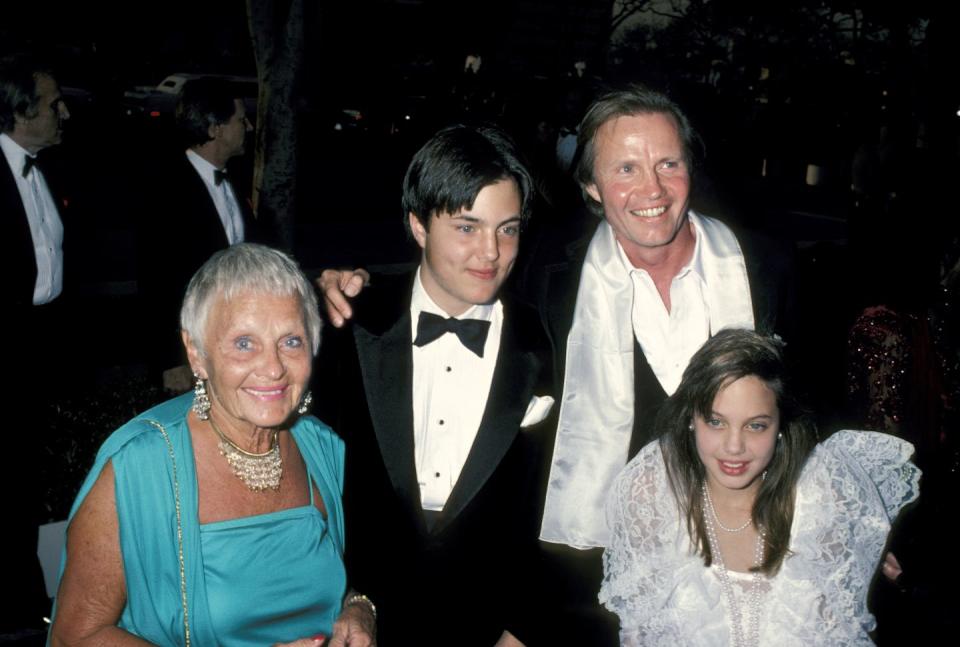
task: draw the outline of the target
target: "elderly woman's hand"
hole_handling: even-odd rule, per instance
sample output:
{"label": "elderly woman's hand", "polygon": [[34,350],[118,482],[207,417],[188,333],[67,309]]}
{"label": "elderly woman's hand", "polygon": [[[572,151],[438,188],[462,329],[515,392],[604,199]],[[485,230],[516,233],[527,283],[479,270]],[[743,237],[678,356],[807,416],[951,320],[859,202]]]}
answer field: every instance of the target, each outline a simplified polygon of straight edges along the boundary
{"label": "elderly woman's hand", "polygon": [[377,644],[375,640],[376,628],[376,620],[372,606],[368,604],[353,603],[345,605],[339,617],[334,623],[332,637],[328,647],[373,647]]}

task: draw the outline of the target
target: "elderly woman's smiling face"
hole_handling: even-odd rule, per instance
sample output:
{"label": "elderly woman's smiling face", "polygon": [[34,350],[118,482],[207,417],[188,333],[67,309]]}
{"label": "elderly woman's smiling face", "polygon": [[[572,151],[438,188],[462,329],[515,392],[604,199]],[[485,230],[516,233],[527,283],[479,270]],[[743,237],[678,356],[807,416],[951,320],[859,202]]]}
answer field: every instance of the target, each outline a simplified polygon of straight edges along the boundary
{"label": "elderly woman's smiling face", "polygon": [[299,298],[295,295],[281,296],[245,291],[229,301],[218,299],[211,308],[207,320],[204,342],[205,355],[201,355],[195,345],[188,341],[187,348],[192,368],[207,379],[214,414],[223,414],[233,426],[276,427],[282,425],[299,404],[311,374],[312,355]]}

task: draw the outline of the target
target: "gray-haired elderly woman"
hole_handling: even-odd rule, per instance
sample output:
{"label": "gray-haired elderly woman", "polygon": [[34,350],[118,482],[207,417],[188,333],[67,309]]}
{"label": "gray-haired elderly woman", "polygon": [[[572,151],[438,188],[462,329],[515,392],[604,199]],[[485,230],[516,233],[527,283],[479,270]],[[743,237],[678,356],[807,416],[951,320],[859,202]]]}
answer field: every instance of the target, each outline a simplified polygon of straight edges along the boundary
{"label": "gray-haired elderly woman", "polygon": [[306,390],[320,337],[320,322],[314,290],[293,261],[283,253],[260,245],[238,244],[215,254],[190,281],[181,313],[182,337],[196,381],[194,393],[178,397],[133,418],[105,441],[71,511],[66,552],[50,639],[52,645],[97,644],[219,645],[326,644],[365,647],[373,644],[375,609],[366,597],[347,591],[343,561],[342,474],[344,449],[340,438],[307,412],[311,397]]}

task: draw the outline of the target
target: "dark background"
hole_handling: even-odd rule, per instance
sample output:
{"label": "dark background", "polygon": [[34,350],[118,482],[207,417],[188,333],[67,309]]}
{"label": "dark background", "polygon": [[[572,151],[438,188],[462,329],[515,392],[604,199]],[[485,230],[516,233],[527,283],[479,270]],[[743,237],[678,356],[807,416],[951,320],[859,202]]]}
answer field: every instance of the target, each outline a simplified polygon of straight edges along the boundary
{"label": "dark background", "polygon": [[[740,0],[676,3],[636,2],[640,24],[624,23],[610,39],[616,5],[610,0],[490,1],[481,5],[431,0],[369,0],[346,3],[306,2],[305,72],[297,110],[301,118],[295,248],[307,266],[405,259],[408,250],[391,243],[399,231],[399,186],[408,157],[434,129],[451,121],[490,119],[506,127],[527,149],[558,212],[570,210],[570,187],[550,163],[557,131],[572,127],[600,86],[625,80],[645,82],[670,92],[686,109],[704,138],[706,153],[698,183],[700,203],[713,213],[774,229],[804,242],[846,239],[856,153],[885,147],[902,167],[918,151],[942,169],[957,163],[960,88],[956,82],[955,3],[911,2],[888,8],[850,0],[768,3]],[[243,1],[81,2],[56,1],[5,6],[0,29],[0,50],[30,49],[45,54],[54,64],[74,114],[59,154],[76,175],[76,195],[87,208],[85,226],[98,238],[114,241],[132,221],[138,196],[127,195],[149,158],[172,140],[162,118],[150,123],[126,117],[123,92],[137,85],[152,86],[174,71],[257,76]],[[130,280],[135,259],[92,253],[83,262],[92,282]],[[479,74],[464,74],[462,64],[468,54],[483,56]],[[872,172],[888,185],[904,182],[899,169]],[[803,182],[808,164],[820,167],[820,184],[812,188]],[[651,27],[644,23],[667,11],[674,14],[667,26]],[[113,166],[124,180],[104,185],[103,170]],[[586,62],[584,78],[574,76],[574,61]],[[374,244],[352,244],[357,229]],[[848,31],[851,14],[857,17],[855,34]]]}
{"label": "dark background", "polygon": [[[849,0],[634,2],[641,18],[614,28],[616,6],[609,0],[532,0],[465,3],[437,0],[306,2],[305,74],[297,106],[301,126],[293,249],[306,268],[392,264],[412,259],[413,247],[405,241],[399,204],[403,171],[411,155],[436,128],[454,121],[494,120],[515,135],[538,172],[544,196],[535,216],[545,229],[577,217],[578,191],[553,161],[556,137],[576,124],[590,100],[607,84],[638,80],[670,92],[684,108],[704,138],[694,201],[703,212],[792,240],[798,253],[800,354],[805,358],[812,399],[826,432],[858,420],[847,399],[847,334],[863,307],[883,304],[919,321],[938,297],[938,264],[960,221],[952,191],[960,176],[957,3],[922,0],[896,4]],[[138,411],[166,396],[140,372],[147,341],[139,335],[134,231],[140,205],[152,198],[142,190],[150,159],[175,144],[167,113],[155,118],[132,112],[124,93],[136,86],[154,86],[172,72],[257,75],[243,1],[239,0],[159,0],[152,2],[54,2],[4,3],[0,20],[0,54],[29,49],[52,61],[72,113],[62,145],[48,152],[68,175],[72,205],[70,264],[73,311],[57,343],[76,386],[44,425],[54,474],[47,502],[51,519],[62,519],[102,437]],[[955,516],[957,462],[944,453],[929,472],[941,493],[897,540],[923,587],[880,605],[890,645],[908,633],[904,617],[953,632],[957,622],[939,613],[954,600],[951,570],[938,571],[938,556],[949,560],[939,520]],[[483,57],[478,74],[464,73],[466,55]],[[816,185],[804,181],[812,164],[820,171]],[[586,64],[582,78],[573,71],[576,60]],[[252,154],[239,165],[250,172]]]}

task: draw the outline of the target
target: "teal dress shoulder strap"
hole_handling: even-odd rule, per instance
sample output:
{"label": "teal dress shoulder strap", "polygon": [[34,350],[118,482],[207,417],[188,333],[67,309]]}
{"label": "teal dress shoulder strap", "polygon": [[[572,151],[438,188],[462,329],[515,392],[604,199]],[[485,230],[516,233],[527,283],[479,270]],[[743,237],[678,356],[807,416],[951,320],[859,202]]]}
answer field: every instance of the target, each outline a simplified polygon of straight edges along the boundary
{"label": "teal dress shoulder strap", "polygon": [[[186,418],[193,396],[188,393],[150,409],[119,428],[103,444],[71,510],[69,523],[109,461],[113,467],[121,548],[127,592],[127,604],[117,625],[157,645],[196,645],[215,644],[215,636],[211,633],[204,588],[202,556],[200,550],[196,471]],[[65,550],[61,565],[61,576],[66,564]]]}
{"label": "teal dress shoulder strap", "polygon": [[341,556],[344,550],[344,527],[342,501],[344,473],[344,444],[341,438],[334,433],[331,428],[313,416],[303,416],[291,430],[308,470],[309,475],[323,498],[327,513],[327,523]]}

